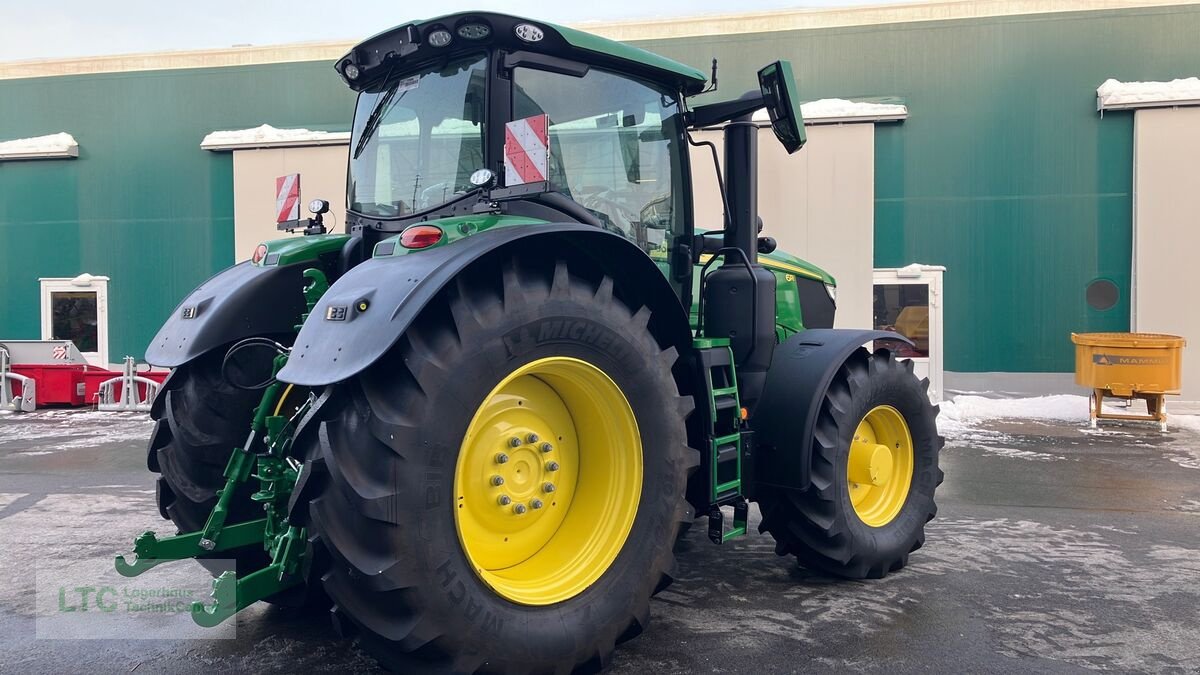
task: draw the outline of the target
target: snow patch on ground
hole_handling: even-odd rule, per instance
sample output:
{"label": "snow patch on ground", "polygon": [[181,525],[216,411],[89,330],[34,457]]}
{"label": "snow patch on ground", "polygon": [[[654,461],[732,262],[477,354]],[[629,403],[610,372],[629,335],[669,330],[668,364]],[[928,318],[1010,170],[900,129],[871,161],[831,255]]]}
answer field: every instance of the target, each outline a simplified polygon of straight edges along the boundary
{"label": "snow patch on ground", "polygon": [[25,457],[45,455],[60,451],[148,440],[154,423],[146,413],[79,410],[46,410],[7,417],[0,424],[0,451],[11,450],[11,457]]}
{"label": "snow patch on ground", "polygon": [[952,401],[942,403],[939,419],[946,418],[965,424],[970,424],[988,419],[1019,419],[1087,422],[1088,418],[1088,399],[1082,396],[1070,395],[1053,395],[1037,397],[1010,399],[989,398],[982,396],[958,396]]}
{"label": "snow patch on ground", "polygon": [[205,136],[201,143],[201,149],[220,149],[229,146],[244,146],[290,144],[312,144],[349,142],[349,132],[339,132],[317,131],[302,128],[282,129],[266,124],[254,128],[237,130],[214,131]]}
{"label": "snow patch on ground", "polygon": [[1168,418],[1167,423],[1169,429],[1173,427],[1184,429],[1200,433],[1200,415],[1179,415],[1171,414],[1170,409],[1170,405],[1168,402],[1167,409]]}
{"label": "snow patch on ground", "polygon": [[1053,461],[1064,460],[1065,458],[1061,456],[1021,449],[1008,447],[999,447],[979,444],[972,446],[983,451],[988,454],[1004,457],[1022,459],[1036,461]]}
{"label": "snow patch on ground", "polygon": [[1200,77],[1192,77],[1167,81],[1133,82],[1123,82],[1110,78],[1097,88],[1097,96],[1100,107],[1107,107],[1140,103],[1149,103],[1200,100]]}
{"label": "snow patch on ground", "polygon": [[54,134],[6,141],[0,142],[0,158],[29,158],[41,156],[60,156],[65,155],[78,156],[78,144],[72,135],[64,132]]}
{"label": "snow patch on ground", "polygon": [[983,422],[996,419],[1087,422],[1087,399],[1079,396],[1059,395],[1020,399],[1004,399],[973,395],[959,395],[954,400],[941,403],[938,419],[939,433],[944,436],[948,447],[974,447],[992,455],[1038,461],[1051,461],[1064,459],[1060,456],[1013,448],[1014,438],[1008,434],[979,427]]}
{"label": "snow patch on ground", "polygon": [[[947,447],[969,447],[994,455],[1036,461],[1053,461],[1067,458],[1015,447],[1019,443],[1012,435],[986,428],[983,423],[993,420],[1004,420],[1009,426],[1023,421],[1073,423],[1085,437],[1132,436],[1128,431],[1101,427],[1097,429],[1089,429],[1089,401],[1087,397],[1074,395],[1055,395],[1026,398],[994,398],[976,395],[959,395],[952,400],[941,403],[938,420],[939,433],[945,436]],[[1192,445],[1171,446],[1166,458],[1185,468],[1200,469],[1200,448]],[[1168,428],[1200,432],[1200,416],[1171,414],[1168,402]],[[1121,405],[1105,404],[1105,411],[1120,413],[1145,413],[1144,406],[1139,400],[1131,409]]]}

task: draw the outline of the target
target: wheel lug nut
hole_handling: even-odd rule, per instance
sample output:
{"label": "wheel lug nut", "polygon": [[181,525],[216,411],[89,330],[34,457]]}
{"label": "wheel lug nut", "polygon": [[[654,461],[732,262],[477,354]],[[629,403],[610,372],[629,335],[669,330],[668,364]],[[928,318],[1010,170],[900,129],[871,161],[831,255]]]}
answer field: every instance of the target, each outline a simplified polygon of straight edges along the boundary
{"label": "wheel lug nut", "polygon": [[548,482],[543,485],[543,489],[545,493],[550,493],[554,492],[556,488],[553,483]]}
{"label": "wheel lug nut", "polygon": [[534,509],[539,509],[543,507],[543,502],[539,499],[536,498],[530,501],[530,507]]}
{"label": "wheel lug nut", "polygon": [[496,463],[501,464],[506,463],[509,459],[508,455],[502,452],[496,455],[495,459]]}
{"label": "wheel lug nut", "polygon": [[537,443],[540,437],[535,433],[529,433],[526,438],[526,441],[531,444]]}
{"label": "wheel lug nut", "polygon": [[505,481],[503,477],[498,475],[492,476],[491,482],[494,486],[498,486],[503,485]]}
{"label": "wheel lug nut", "polygon": [[508,495],[502,495],[497,499],[498,503],[502,506],[506,506],[510,504],[512,500]]}
{"label": "wheel lug nut", "polygon": [[546,470],[553,472],[559,470],[560,466],[558,462],[554,461],[549,461],[546,465]]}
{"label": "wheel lug nut", "polygon": [[514,448],[519,447],[522,443],[521,438],[513,436],[509,441],[509,445]]}
{"label": "wheel lug nut", "polygon": [[513,510],[515,514],[520,515],[526,513],[527,507],[523,503],[518,503],[513,506]]}
{"label": "wheel lug nut", "polygon": [[543,453],[547,453],[552,452],[553,448],[552,444],[548,442],[541,443],[540,449]]}

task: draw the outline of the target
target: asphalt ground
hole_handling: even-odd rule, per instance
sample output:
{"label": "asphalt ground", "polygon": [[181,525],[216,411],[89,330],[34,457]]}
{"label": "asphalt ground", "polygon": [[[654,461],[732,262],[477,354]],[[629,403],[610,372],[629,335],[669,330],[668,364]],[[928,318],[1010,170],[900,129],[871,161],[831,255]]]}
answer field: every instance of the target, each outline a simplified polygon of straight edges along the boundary
{"label": "asphalt ground", "polygon": [[[928,541],[904,570],[880,581],[846,582],[806,571],[789,558],[776,557],[770,536],[755,534],[719,547],[708,543],[701,523],[680,543],[679,581],[652,601],[652,624],[646,633],[619,649],[610,670],[615,673],[776,672],[998,673],[1103,670],[1126,672],[1200,672],[1200,433],[1177,429],[1161,434],[1154,425],[1108,423],[1097,433],[1077,424],[1010,420],[956,429],[940,460],[947,478],[938,493],[939,517],[928,525]],[[0,672],[202,673],[225,672],[373,672],[375,664],[351,642],[334,637],[326,619],[261,604],[249,607],[226,630],[201,630],[150,613],[99,613],[96,592],[108,585],[137,600],[112,569],[112,556],[145,529],[171,533],[154,508],[153,478],[144,467],[144,445],[151,426],[143,414],[48,411],[0,416]],[[178,562],[149,571],[135,582],[195,595],[207,592],[207,574],[193,562]]]}

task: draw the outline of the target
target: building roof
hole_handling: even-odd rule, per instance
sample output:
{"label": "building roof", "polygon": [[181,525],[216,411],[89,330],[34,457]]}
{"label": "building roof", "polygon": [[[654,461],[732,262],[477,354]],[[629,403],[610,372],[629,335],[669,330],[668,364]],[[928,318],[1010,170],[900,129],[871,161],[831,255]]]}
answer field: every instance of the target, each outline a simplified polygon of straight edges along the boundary
{"label": "building roof", "polygon": [[[874,5],[832,9],[790,10],[615,22],[591,22],[575,24],[573,28],[605,38],[625,42],[729,34],[758,33],[898,23],[954,20],[1081,11],[1096,11],[1200,4],[1200,0],[933,0],[908,4]],[[346,53],[357,41],[340,40],[217,49],[160,52],[59,59],[36,59],[0,63],[0,79],[9,79],[150,70],[238,66],[305,61],[334,61]]]}

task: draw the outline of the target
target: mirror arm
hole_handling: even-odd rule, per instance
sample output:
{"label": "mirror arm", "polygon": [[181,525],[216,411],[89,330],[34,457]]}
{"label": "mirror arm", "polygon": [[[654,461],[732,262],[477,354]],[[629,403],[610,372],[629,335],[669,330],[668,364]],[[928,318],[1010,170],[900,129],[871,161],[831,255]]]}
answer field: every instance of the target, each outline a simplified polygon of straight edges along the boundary
{"label": "mirror arm", "polygon": [[766,104],[763,96],[757,89],[746,93],[737,99],[697,106],[687,113],[687,127],[697,129],[714,126],[748,114],[752,114]]}

